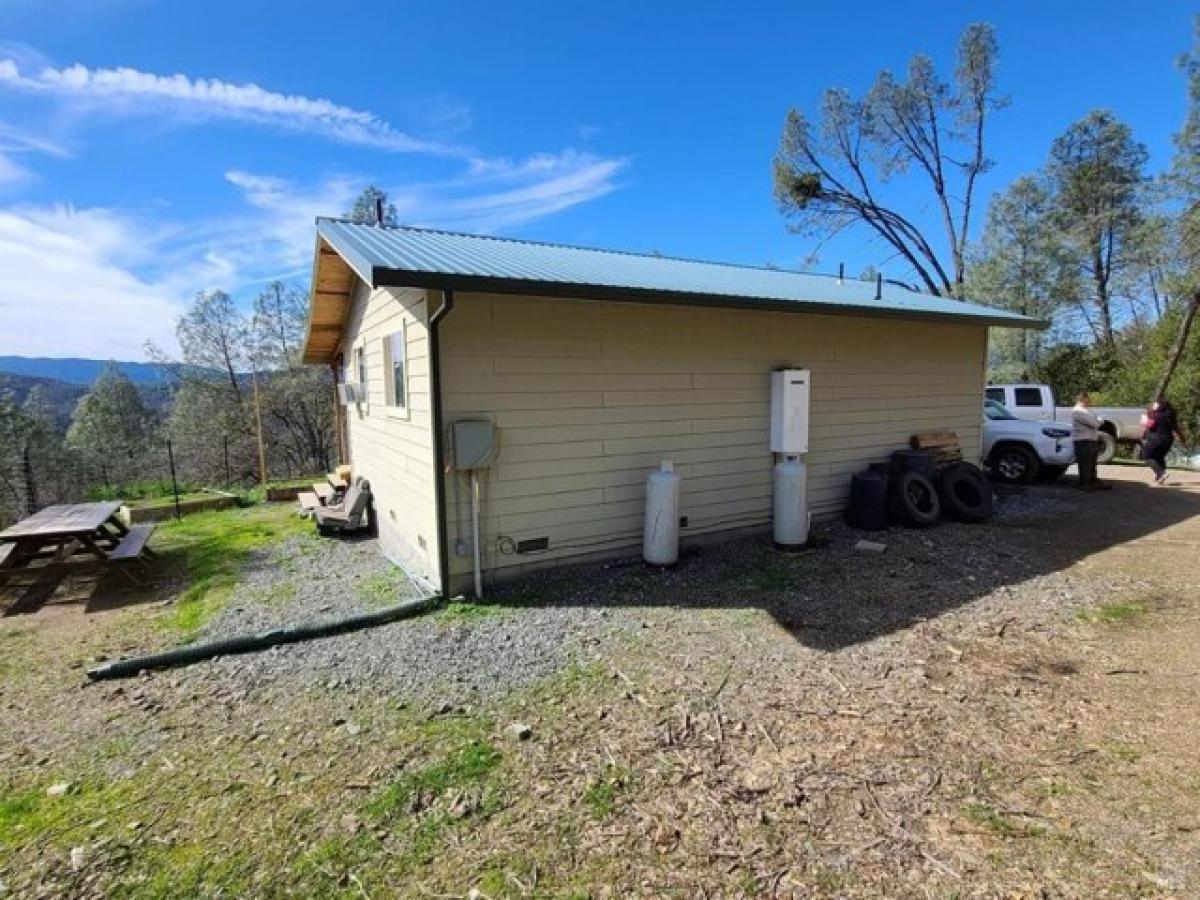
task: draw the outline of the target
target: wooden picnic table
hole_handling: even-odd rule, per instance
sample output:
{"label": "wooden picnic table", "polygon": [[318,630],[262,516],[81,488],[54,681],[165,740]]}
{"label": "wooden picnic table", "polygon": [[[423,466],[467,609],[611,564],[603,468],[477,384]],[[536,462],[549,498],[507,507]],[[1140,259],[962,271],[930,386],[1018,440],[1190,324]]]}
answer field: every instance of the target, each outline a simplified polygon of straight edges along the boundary
{"label": "wooden picnic table", "polygon": [[47,559],[50,566],[57,566],[80,559],[107,563],[115,560],[139,557],[150,552],[145,546],[153,529],[144,526],[128,527],[117,516],[122,504],[116,502],[99,502],[50,506],[0,532],[0,546],[9,552],[0,555],[0,576],[32,566],[38,560]]}

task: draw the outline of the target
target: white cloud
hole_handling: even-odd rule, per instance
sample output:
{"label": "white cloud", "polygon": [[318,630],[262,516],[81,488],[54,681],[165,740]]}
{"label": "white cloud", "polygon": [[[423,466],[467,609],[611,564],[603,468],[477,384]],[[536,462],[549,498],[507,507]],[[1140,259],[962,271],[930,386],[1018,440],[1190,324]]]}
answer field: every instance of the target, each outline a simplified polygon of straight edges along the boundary
{"label": "white cloud", "polygon": [[76,355],[98,358],[143,359],[143,343],[149,338],[167,347],[175,347],[174,323],[182,308],[177,300],[159,285],[134,275],[127,266],[131,260],[144,259],[148,251],[148,236],[133,223],[105,210],[75,210],[67,206],[0,210],[0,270],[6,273],[0,284],[0,354],[61,356]]}
{"label": "white cloud", "polygon": [[[629,163],[624,158],[604,158],[569,150],[559,154],[537,154],[519,163],[502,160],[473,160],[468,176],[447,186],[452,189],[439,196],[439,191],[427,192],[411,210],[414,224],[424,223],[475,231],[491,232],[520,226],[608,194],[617,189],[619,176]],[[401,217],[407,211],[401,206]]]}
{"label": "white cloud", "polygon": [[13,185],[30,177],[30,173],[4,153],[0,151],[0,188]]}
{"label": "white cloud", "polygon": [[[476,160],[466,175],[453,180],[389,185],[389,194],[404,224],[494,232],[527,224],[609,193],[618,187],[618,177],[628,163],[622,159],[604,159],[569,150],[559,155],[540,154],[518,163],[505,160]],[[211,240],[224,258],[237,260],[238,275],[235,280],[243,284],[258,283],[277,277],[305,277],[311,261],[316,216],[338,215],[348,208],[366,180],[337,175],[311,186],[302,186],[282,177],[230,169],[225,177],[257,212],[255,216],[218,224]]]}
{"label": "white cloud", "polygon": [[463,150],[447,144],[415,138],[396,129],[378,115],[338,104],[326,99],[269,91],[253,83],[236,84],[216,79],[192,78],[184,74],[160,75],[126,67],[91,69],[79,64],[63,68],[44,66],[32,73],[25,72],[15,58],[1,58],[0,63],[0,85],[27,92],[50,94],[85,104],[96,102],[105,113],[119,112],[142,115],[172,114],[245,121],[324,136],[338,141],[388,151],[451,156],[466,155]]}

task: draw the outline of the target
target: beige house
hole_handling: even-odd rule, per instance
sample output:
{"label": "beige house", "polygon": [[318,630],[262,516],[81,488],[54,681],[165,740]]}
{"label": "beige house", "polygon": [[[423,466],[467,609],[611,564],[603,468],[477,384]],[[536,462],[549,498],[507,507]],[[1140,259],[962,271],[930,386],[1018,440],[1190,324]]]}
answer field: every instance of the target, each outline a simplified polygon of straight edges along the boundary
{"label": "beige house", "polygon": [[471,481],[453,466],[453,423],[482,419],[495,427],[495,456],[477,473],[481,563],[488,582],[529,568],[634,553],[641,544],[646,476],[669,458],[681,477],[682,540],[770,527],[772,511],[768,408],[770,372],[778,367],[811,369],[810,451],[806,456],[810,508],[815,517],[837,515],[845,503],[851,474],[903,445],[915,431],[946,428],[958,431],[969,459],[979,456],[988,326],[1036,327],[1037,322],[996,309],[920,294],[898,285],[407,228],[383,228],[319,219],[306,362],[331,365],[340,387],[339,434],[343,459],[372,483],[381,546],[389,557],[438,589],[461,590],[472,582]]}

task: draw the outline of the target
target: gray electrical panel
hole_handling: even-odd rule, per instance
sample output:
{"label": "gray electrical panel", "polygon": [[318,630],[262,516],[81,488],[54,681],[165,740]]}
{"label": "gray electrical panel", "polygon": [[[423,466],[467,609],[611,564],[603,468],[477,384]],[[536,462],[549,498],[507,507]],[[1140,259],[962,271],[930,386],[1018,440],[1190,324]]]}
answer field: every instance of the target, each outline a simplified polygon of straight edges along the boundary
{"label": "gray electrical panel", "polygon": [[462,420],[451,423],[454,468],[460,470],[468,470],[484,468],[490,464],[496,453],[494,423],[488,420]]}

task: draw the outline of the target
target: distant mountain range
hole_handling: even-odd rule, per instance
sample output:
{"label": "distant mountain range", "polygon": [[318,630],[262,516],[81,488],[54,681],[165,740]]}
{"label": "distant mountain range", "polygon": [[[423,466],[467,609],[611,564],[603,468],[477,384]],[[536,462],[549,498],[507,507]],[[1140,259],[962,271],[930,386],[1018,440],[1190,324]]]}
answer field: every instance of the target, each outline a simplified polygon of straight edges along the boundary
{"label": "distant mountain range", "polygon": [[[0,372],[34,378],[46,378],[69,384],[87,387],[91,385],[110,362],[106,360],[79,358],[54,358],[11,356],[0,356]],[[159,386],[169,381],[155,363],[120,361],[114,361],[117,368],[136,384],[146,386]]]}
{"label": "distant mountain range", "polygon": [[[109,363],[103,360],[76,358],[31,358],[15,356],[0,356],[0,392],[11,391],[17,404],[22,404],[33,387],[41,387],[57,427],[65,432],[78,401]],[[154,363],[116,362],[117,367],[137,386],[146,406],[161,416],[166,413],[172,394],[171,382]]]}

